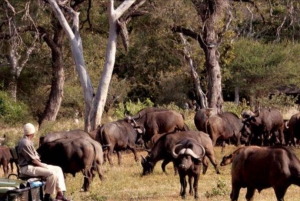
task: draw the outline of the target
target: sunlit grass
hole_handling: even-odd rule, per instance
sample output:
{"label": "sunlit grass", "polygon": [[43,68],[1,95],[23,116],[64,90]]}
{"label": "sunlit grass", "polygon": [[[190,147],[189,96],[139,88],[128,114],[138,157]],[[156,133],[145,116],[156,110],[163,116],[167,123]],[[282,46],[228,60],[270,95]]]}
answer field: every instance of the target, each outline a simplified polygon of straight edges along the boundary
{"label": "sunlit grass", "polygon": [[[74,178],[68,175],[66,180],[68,188],[68,195],[77,201],[84,200],[99,201],[103,200],[108,201],[113,201],[126,200],[131,201],[142,200],[153,201],[157,200],[162,201],[172,200],[176,201],[182,200],[179,195],[180,187],[178,175],[174,176],[173,166],[171,163],[167,165],[167,174],[162,173],[160,161],[155,168],[153,174],[141,177],[142,168],[140,164],[135,162],[131,153],[127,152],[123,154],[123,164],[120,166],[117,165],[111,166],[106,163],[103,167],[105,171],[105,181],[101,182],[98,177],[95,178],[92,184],[89,192],[79,192],[83,179],[80,173]],[[229,196],[231,189],[231,180],[230,171],[231,165],[220,167],[221,174],[217,176],[211,164],[210,165],[206,175],[201,175],[199,183],[199,200],[204,201],[217,201],[230,200]],[[272,188],[255,193],[255,200],[264,201],[276,200],[276,198]],[[300,201],[300,194],[299,187],[295,186],[291,186],[288,190],[285,197],[285,201]],[[222,181],[226,184],[224,188],[226,191],[225,195],[213,195],[207,199],[206,192],[212,193],[213,189],[217,187],[218,181]],[[220,151],[220,147],[216,147],[215,151],[219,162],[222,156]],[[240,195],[240,200],[245,200],[246,189],[242,189]],[[230,152],[236,148],[233,146],[227,146],[225,152]],[[193,196],[188,195],[186,200],[194,200]],[[139,153],[146,156],[146,152],[143,151]],[[300,151],[296,149],[298,157]],[[116,156],[114,156],[112,160],[116,161]]]}
{"label": "sunlit grass", "polygon": [[[161,169],[161,160],[155,167],[153,174],[141,177],[142,167],[139,161],[135,163],[132,152],[123,152],[122,165],[117,165],[117,157],[113,154],[114,167],[107,164],[103,165],[105,180],[101,182],[97,175],[91,184],[89,192],[81,192],[80,190],[83,183],[83,177],[81,172],[77,173],[75,177],[68,175],[66,177],[67,189],[68,187],[67,195],[75,201],[167,201],[172,200],[177,201],[182,200],[179,194],[180,189],[179,176],[174,174],[173,166],[171,163],[167,165],[167,174],[164,174]],[[220,167],[221,174],[217,175],[211,163],[205,176],[201,174],[199,182],[199,200],[204,201],[226,201],[231,199],[229,197],[231,189],[231,178],[230,171],[231,165]],[[71,129],[83,128],[83,123],[76,125],[72,121],[68,122],[56,122],[46,127],[38,132],[35,138],[35,144],[38,144],[38,137],[50,131],[59,131]],[[13,146],[22,136],[22,125],[14,127],[1,127],[0,136],[6,134],[9,140],[7,146]],[[260,193],[256,192],[253,200],[262,201],[271,201],[276,199],[273,189],[264,190]],[[290,186],[285,197],[285,201],[300,201],[300,190],[298,186]],[[185,115],[187,124],[191,130],[196,130],[193,121],[194,112],[186,112]],[[224,184],[225,195],[219,195],[217,185],[221,180]],[[220,147],[215,147],[215,153],[219,163],[223,156]],[[246,189],[242,189],[240,193],[239,200],[245,200]],[[225,148],[225,154],[234,150],[236,146],[230,145]],[[193,196],[187,195],[186,201],[194,200]],[[147,156],[147,152],[140,151],[139,155]],[[295,149],[297,156],[300,157],[300,149]],[[207,194],[211,195],[208,199],[206,196]],[[3,175],[1,169],[0,175]],[[213,190],[216,189],[217,193]]]}

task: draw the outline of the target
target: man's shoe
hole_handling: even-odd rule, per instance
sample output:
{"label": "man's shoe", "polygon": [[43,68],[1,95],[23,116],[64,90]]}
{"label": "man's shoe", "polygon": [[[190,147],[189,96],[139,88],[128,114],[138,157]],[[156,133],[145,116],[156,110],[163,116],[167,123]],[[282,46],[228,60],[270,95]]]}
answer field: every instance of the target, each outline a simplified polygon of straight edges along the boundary
{"label": "man's shoe", "polygon": [[56,200],[59,201],[72,201],[72,200],[67,198],[63,196],[56,196]]}

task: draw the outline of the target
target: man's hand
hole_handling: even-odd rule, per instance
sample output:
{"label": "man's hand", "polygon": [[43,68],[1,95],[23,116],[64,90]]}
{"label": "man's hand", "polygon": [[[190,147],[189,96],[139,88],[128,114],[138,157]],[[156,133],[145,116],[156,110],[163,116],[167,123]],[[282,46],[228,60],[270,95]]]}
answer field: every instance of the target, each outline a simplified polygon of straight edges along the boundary
{"label": "man's hand", "polygon": [[36,160],[38,159],[34,159],[33,158],[32,163],[34,166],[42,167],[48,169],[46,164],[41,162],[42,161]]}

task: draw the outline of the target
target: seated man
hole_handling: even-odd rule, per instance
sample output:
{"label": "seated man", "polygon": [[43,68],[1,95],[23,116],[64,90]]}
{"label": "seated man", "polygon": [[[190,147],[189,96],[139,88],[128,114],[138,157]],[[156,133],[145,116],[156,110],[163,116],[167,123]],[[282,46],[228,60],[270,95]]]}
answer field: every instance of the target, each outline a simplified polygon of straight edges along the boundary
{"label": "seated man", "polygon": [[33,139],[35,132],[35,128],[33,124],[27,122],[23,128],[24,133],[23,138],[19,141],[18,145],[19,165],[21,167],[20,172],[26,175],[36,177],[43,177],[46,179],[45,186],[45,196],[44,201],[52,201],[51,194],[57,193],[56,200],[67,201],[71,201],[66,198],[64,194],[66,190],[66,187],[63,173],[61,168],[57,166],[51,165],[46,164],[41,162],[40,158],[33,145],[32,139]]}

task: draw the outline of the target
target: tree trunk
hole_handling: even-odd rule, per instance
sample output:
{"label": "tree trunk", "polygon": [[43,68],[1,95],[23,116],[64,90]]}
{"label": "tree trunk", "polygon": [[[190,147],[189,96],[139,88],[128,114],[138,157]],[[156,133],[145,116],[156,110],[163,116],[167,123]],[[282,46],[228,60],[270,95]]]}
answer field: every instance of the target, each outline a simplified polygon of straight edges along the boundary
{"label": "tree trunk", "polygon": [[237,105],[239,105],[239,87],[235,87],[235,92],[234,99],[234,103]]}
{"label": "tree trunk", "polygon": [[200,108],[207,108],[207,98],[205,94],[204,93],[201,88],[200,81],[198,74],[194,66],[193,61],[190,55],[191,55],[187,47],[187,42],[182,33],[180,33],[180,36],[182,41],[184,45],[184,55],[190,67],[190,71],[191,77],[193,81],[194,85],[194,87],[196,90],[197,98],[200,103]]}
{"label": "tree trunk", "polygon": [[108,90],[110,82],[115,61],[115,57],[117,40],[117,21],[120,17],[136,0],[127,0],[120,4],[118,8],[114,10],[114,0],[109,0],[108,3],[109,25],[110,23],[109,39],[107,49],[106,61],[95,98],[94,97],[94,90],[89,76],[86,67],[83,55],[83,51],[80,34],[79,33],[79,13],[74,11],[72,8],[68,8],[69,13],[70,12],[73,19],[73,23],[72,30],[65,18],[60,8],[55,0],[49,0],[49,4],[67,35],[71,44],[71,48],[74,60],[76,65],[76,69],[79,75],[82,88],[84,93],[85,103],[84,130],[88,131],[93,130],[101,123],[101,119],[106,101],[107,95]]}
{"label": "tree trunk", "polygon": [[62,12],[60,8],[55,0],[49,0],[50,7],[52,8],[56,17],[59,21],[65,32],[70,42],[72,53],[75,63],[77,72],[79,76],[84,96],[85,104],[84,126],[84,130],[89,131],[90,127],[90,123],[89,119],[90,113],[92,106],[94,91],[90,78],[88,74],[83,55],[83,51],[80,34],[79,33],[79,13],[75,12],[73,9],[69,8],[68,10],[73,18],[73,25],[71,30],[71,28]]}
{"label": "tree trunk", "polygon": [[221,82],[221,73],[219,61],[219,57],[217,49],[218,48],[216,36],[214,28],[216,19],[222,13],[217,13],[221,11],[219,8],[223,6],[226,2],[225,0],[216,0],[196,1],[192,0],[193,4],[194,4],[199,16],[201,17],[204,26],[203,33],[203,41],[205,43],[201,46],[204,50],[206,58],[206,68],[208,75],[208,103],[210,108],[217,108],[218,112],[222,112],[222,108],[223,100]]}
{"label": "tree trunk", "polygon": [[[52,24],[54,28],[55,34],[54,32],[53,40],[50,39],[50,37],[45,37],[45,40],[48,45],[51,49],[52,55],[52,77],[51,90],[49,96],[49,98],[47,102],[43,113],[40,117],[38,121],[40,127],[42,127],[42,124],[46,121],[55,121],[61,105],[63,94],[64,81],[65,81],[63,61],[63,55],[62,51],[63,39],[64,33],[62,28],[59,24],[54,18]],[[49,33],[45,34],[49,36]]]}
{"label": "tree trunk", "polygon": [[96,129],[96,126],[100,124],[106,101],[110,82],[115,62],[116,51],[117,43],[117,32],[118,20],[122,15],[136,0],[129,0],[125,1],[116,9],[114,9],[114,0],[108,0],[108,7],[109,29],[109,35],[107,49],[105,65],[102,74],[98,87],[90,118],[91,124],[91,128],[92,130]]}

